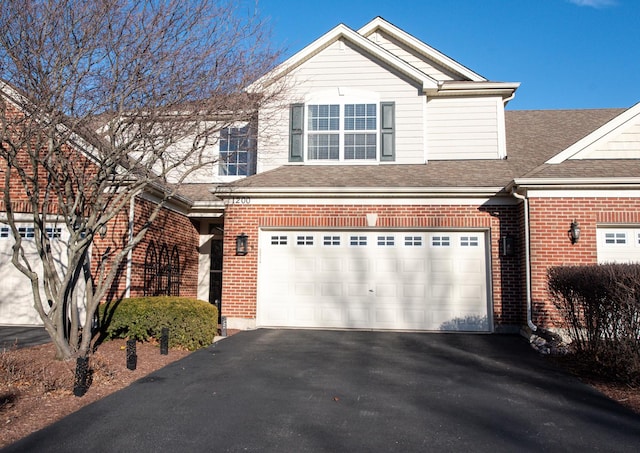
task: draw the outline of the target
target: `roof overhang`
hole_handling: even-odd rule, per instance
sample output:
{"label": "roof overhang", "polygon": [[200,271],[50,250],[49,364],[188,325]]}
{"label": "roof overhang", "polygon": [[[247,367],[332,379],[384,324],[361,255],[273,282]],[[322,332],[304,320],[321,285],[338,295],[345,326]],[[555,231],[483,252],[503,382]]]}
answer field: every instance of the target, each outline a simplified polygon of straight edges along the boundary
{"label": "roof overhang", "polygon": [[429,59],[469,80],[477,82],[486,80],[485,78],[447,56],[446,55],[431,47],[399,28],[380,17],[377,17],[357,31],[361,35],[367,37],[379,30],[420,53]]}
{"label": "roof overhang", "polygon": [[250,92],[260,92],[270,85],[282,79],[288,74],[317,54],[339,40],[344,40],[393,68],[421,85],[423,90],[437,88],[437,81],[408,63],[343,24],[340,24],[310,44],[278,66],[273,70],[253,83],[246,89]]}
{"label": "roof overhang", "polygon": [[424,92],[431,97],[469,96],[500,96],[506,101],[511,100],[514,96],[517,89],[521,84],[517,82],[491,82],[487,81],[481,82],[469,81],[440,81],[435,89],[431,87]]}
{"label": "roof overhang", "polygon": [[288,187],[284,188],[264,187],[215,187],[210,191],[223,200],[233,199],[235,197],[297,199],[308,199],[371,198],[463,198],[484,198],[497,196],[504,192],[504,187],[403,187],[399,188],[379,187],[350,187],[346,188],[338,187]]}
{"label": "roof overhang", "polygon": [[531,190],[531,189],[552,190],[596,189],[600,190],[613,189],[617,190],[624,189],[640,189],[640,177],[620,177],[612,178],[517,178],[505,189],[510,190],[513,188]]}
{"label": "roof overhang", "polygon": [[605,140],[607,136],[613,133],[617,130],[625,127],[640,114],[640,103],[637,103],[619,115],[597,129],[581,139],[563,151],[546,161],[547,164],[559,164],[569,159],[576,158],[583,151],[588,149]]}

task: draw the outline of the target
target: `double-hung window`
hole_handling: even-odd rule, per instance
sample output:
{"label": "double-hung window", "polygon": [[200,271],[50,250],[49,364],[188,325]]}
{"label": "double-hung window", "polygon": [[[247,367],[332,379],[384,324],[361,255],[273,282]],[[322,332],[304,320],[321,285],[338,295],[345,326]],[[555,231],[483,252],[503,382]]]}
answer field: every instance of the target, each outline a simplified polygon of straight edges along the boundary
{"label": "double-hung window", "polygon": [[377,104],[345,104],[344,109],[344,159],[377,159]]}
{"label": "double-hung window", "polygon": [[321,103],[295,104],[291,106],[289,160],[293,162],[313,161],[395,161],[395,141],[394,137],[395,121],[394,102],[370,103],[345,102],[347,103]]}
{"label": "double-hung window", "polygon": [[322,105],[308,105],[308,159],[313,160],[339,160],[340,118],[340,105],[336,104],[326,104]]}
{"label": "double-hung window", "polygon": [[219,174],[225,176],[247,176],[255,174],[255,140],[251,137],[249,125],[242,127],[228,127],[221,130],[219,146],[220,151],[219,168]]}

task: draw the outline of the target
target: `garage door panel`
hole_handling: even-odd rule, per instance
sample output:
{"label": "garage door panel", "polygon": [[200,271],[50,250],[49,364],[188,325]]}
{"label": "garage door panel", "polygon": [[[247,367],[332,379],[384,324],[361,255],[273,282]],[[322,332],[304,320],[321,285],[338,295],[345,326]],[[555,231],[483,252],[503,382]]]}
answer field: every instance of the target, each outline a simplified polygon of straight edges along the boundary
{"label": "garage door panel", "polygon": [[[294,295],[300,297],[311,296],[315,296],[315,283],[311,282],[306,283],[302,282],[298,282],[293,284],[294,290]],[[289,289],[289,284],[276,285],[278,286],[275,288],[281,289],[281,291],[278,291],[274,294],[281,296],[285,298],[290,294]]]}
{"label": "garage door panel", "polygon": [[599,263],[633,263],[640,262],[640,228],[598,227],[597,232],[597,255]]}
{"label": "garage door panel", "polygon": [[361,297],[367,295],[369,292],[369,284],[365,283],[348,283],[347,286],[347,295],[350,297]]}
{"label": "garage door panel", "polygon": [[406,274],[419,273],[424,273],[426,270],[426,259],[401,259],[401,268],[402,272]]}
{"label": "garage door panel", "polygon": [[349,324],[355,327],[360,327],[360,328],[368,326],[370,322],[370,309],[364,305],[360,307],[354,307],[346,308],[347,319]]}
{"label": "garage door panel", "polygon": [[398,289],[397,285],[389,283],[390,284],[375,284],[375,296],[379,298],[390,297],[394,298],[397,297]]}
{"label": "garage door panel", "polygon": [[375,260],[375,272],[385,275],[383,274],[389,273],[396,274],[398,271],[399,264],[396,259],[392,258],[379,258]]}
{"label": "garage door panel", "polygon": [[432,259],[429,264],[429,273],[435,277],[445,275],[443,276],[450,277],[454,271],[453,266],[453,262],[449,259]]}
{"label": "garage door panel", "polygon": [[348,257],[348,263],[347,268],[350,273],[364,274],[368,274],[370,270],[370,262],[364,258],[360,258]]}
{"label": "garage door panel", "polygon": [[[3,225],[0,229],[0,274],[3,280],[2,289],[0,293],[0,325],[41,325],[42,321],[35,310],[30,280],[12,264],[12,248],[15,242],[9,227]],[[56,268],[61,272],[67,272],[67,262],[66,249],[69,237],[68,231],[62,226],[46,228],[50,241],[51,250]],[[37,272],[42,273],[42,267],[34,240],[34,229],[28,222],[17,226],[23,239],[22,244],[26,258]],[[76,295],[80,303],[80,315],[84,316],[82,300],[84,296],[84,284],[79,282]],[[41,280],[41,292],[43,285]]]}
{"label": "garage door panel", "polygon": [[343,297],[343,286],[339,284],[323,283],[319,285],[321,289],[320,292],[321,296],[326,297]]}
{"label": "garage door panel", "polygon": [[[444,233],[412,232],[326,232],[302,233],[282,231],[278,232],[260,232],[260,261],[258,273],[258,306],[257,325],[263,326],[320,327],[431,330],[458,330],[463,324],[471,330],[490,330],[486,321],[488,312],[487,269],[483,233],[465,234],[453,232]],[[290,285],[288,295],[279,295],[271,289],[279,286],[273,282],[284,279],[291,283],[298,281],[306,291],[292,291]],[[287,237],[288,244],[294,244],[299,236],[314,246],[273,246],[269,240],[272,235]],[[473,316],[484,316],[485,323],[483,329],[478,329],[478,323],[460,321]],[[270,305],[280,303],[291,308],[274,313],[268,309]]]}
{"label": "garage door panel", "polygon": [[296,257],[294,264],[294,268],[292,269],[296,272],[310,272],[312,273],[316,271],[316,260],[312,257],[308,258]]}
{"label": "garage door panel", "polygon": [[404,298],[417,298],[421,300],[424,300],[426,288],[425,285],[414,285],[406,284],[402,286],[403,291],[402,294]]}
{"label": "garage door panel", "polygon": [[320,270],[323,272],[342,272],[342,261],[338,256],[333,258],[322,258],[320,261]]}

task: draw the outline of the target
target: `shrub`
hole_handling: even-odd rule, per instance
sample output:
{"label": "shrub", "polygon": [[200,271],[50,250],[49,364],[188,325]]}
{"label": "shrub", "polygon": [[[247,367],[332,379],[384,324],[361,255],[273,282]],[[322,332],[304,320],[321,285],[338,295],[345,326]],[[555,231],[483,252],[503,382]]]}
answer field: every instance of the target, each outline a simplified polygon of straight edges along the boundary
{"label": "shrub", "polygon": [[562,267],[551,267],[548,272],[548,286],[554,302],[562,316],[574,349],[580,357],[590,362],[600,374],[606,374],[628,382],[640,382],[640,264],[606,264],[600,265]]}
{"label": "shrub", "polygon": [[159,339],[163,328],[169,328],[169,347],[181,347],[192,350],[207,346],[211,344],[217,332],[218,313],[215,306],[206,302],[193,299],[168,296],[164,297],[146,297],[125,299],[115,303],[102,305],[99,312],[102,335],[107,338],[126,338],[147,341],[151,338]]}

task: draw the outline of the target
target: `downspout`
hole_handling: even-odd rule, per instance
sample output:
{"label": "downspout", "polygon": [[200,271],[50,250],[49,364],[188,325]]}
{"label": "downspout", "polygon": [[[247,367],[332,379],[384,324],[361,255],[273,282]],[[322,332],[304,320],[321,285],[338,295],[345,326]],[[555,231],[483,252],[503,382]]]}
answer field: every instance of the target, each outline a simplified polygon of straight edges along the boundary
{"label": "downspout", "polygon": [[534,333],[539,328],[532,322],[532,291],[531,274],[530,251],[530,236],[529,213],[529,207],[528,198],[525,196],[517,193],[514,186],[511,190],[511,195],[518,199],[522,200],[524,204],[524,215],[525,237],[525,263],[526,285],[527,318],[527,325]]}
{"label": "downspout", "polygon": [[[127,254],[126,269],[126,279],[125,294],[125,298],[130,298],[131,286],[132,264],[132,249],[129,249]],[[135,209],[135,197],[132,197],[130,201],[129,211],[128,228],[128,239],[129,245],[132,241],[134,232]]]}

